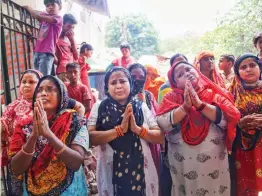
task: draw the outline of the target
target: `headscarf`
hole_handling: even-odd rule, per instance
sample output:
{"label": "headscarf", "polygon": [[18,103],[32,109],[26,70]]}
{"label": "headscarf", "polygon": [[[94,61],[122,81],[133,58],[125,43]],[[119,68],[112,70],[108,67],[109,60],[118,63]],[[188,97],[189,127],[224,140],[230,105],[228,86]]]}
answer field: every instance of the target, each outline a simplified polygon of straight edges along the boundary
{"label": "headscarf", "polygon": [[[234,71],[236,76],[231,85],[229,89],[232,94],[233,94],[235,102],[235,106],[237,107],[241,114],[241,117],[255,113],[260,114],[262,114],[262,85],[257,86],[252,88],[246,86],[244,81],[240,78],[239,71],[239,67],[242,61],[248,58],[251,58],[258,64],[261,71],[260,76],[260,81],[262,78],[261,79],[262,69],[262,64],[259,60],[258,57],[252,54],[247,53],[242,55],[236,60],[236,61],[234,65]],[[240,134],[240,144],[242,149],[245,150],[251,150],[255,147],[258,140],[260,136],[259,137],[260,131],[258,130],[251,130],[245,131],[238,128],[238,130]]]}
{"label": "headscarf", "polygon": [[[149,92],[144,90],[144,88],[146,80],[146,75],[147,73],[145,67],[142,65],[137,63],[135,64],[130,65],[128,69],[131,75],[132,70],[137,68],[141,69],[144,73],[145,77],[142,79],[136,79],[131,76],[133,84],[132,95],[135,96],[141,93],[144,93],[145,95],[145,100],[148,107],[150,109],[152,108],[151,101],[151,96]],[[143,99],[142,101],[144,101]]]}
{"label": "headscarf", "polygon": [[[214,105],[220,108],[224,115],[227,122],[226,135],[227,133],[226,141],[226,145],[229,151],[231,151],[233,142],[236,136],[235,132],[236,126],[240,117],[239,111],[234,107],[232,97],[223,90],[217,85],[212,82],[206,77],[197,70],[199,77],[199,81],[198,83],[200,87],[197,93],[201,101],[210,104]],[[210,120],[205,117],[201,112],[197,111],[195,107],[192,107],[190,111],[186,117],[181,121],[181,129],[182,137],[185,142],[190,145],[197,145],[201,143],[206,137],[208,133],[210,124]],[[174,73],[176,66],[182,63],[193,66],[187,62],[180,62],[171,67],[168,73],[168,78],[170,82],[171,87],[173,91],[165,95],[159,107],[158,115],[164,114],[182,105],[184,101],[184,90],[177,88],[176,83],[174,79]]]}
{"label": "headscarf", "polygon": [[[199,53],[196,57],[194,61],[194,67],[196,67],[200,72],[201,67],[200,66],[200,62],[203,58],[208,57],[214,57],[214,54],[212,52],[208,51],[203,51]],[[216,65],[212,71],[212,81],[219,86],[223,88],[227,88],[226,87],[222,78],[216,69]]]}
{"label": "headscarf", "polygon": [[[139,137],[130,130],[123,136],[112,140],[109,144],[114,151],[113,160],[113,177],[112,181],[114,189],[115,194],[120,195],[129,195],[140,196],[145,189],[145,177],[143,168],[144,162],[141,143]],[[105,78],[105,90],[107,98],[101,102],[98,111],[98,117],[96,125],[96,130],[103,131],[113,129],[122,122],[122,116],[125,110],[128,103],[131,103],[133,108],[133,113],[135,117],[136,123],[139,127],[143,125],[144,119],[142,109],[142,101],[139,100],[133,97],[131,93],[128,98],[127,102],[124,106],[120,104],[115,100],[111,96],[108,91],[108,83],[111,75],[115,72],[120,71],[124,73],[128,79],[132,91],[132,86],[133,88],[131,77],[127,69],[120,67],[114,67],[106,73]],[[132,190],[132,186],[141,186],[141,190]],[[140,177],[137,181],[136,176],[140,174]],[[137,175],[132,175],[133,172]],[[133,184],[130,183],[131,180]]]}
{"label": "headscarf", "polygon": [[161,85],[165,83],[165,78],[161,77],[157,69],[150,65],[145,65],[146,71],[147,71],[147,75],[145,85],[144,90],[148,90],[148,91],[152,92],[156,100],[158,99],[158,92],[161,86]]}
{"label": "headscarf", "polygon": [[[66,167],[65,163],[57,158],[52,146],[48,144],[46,139],[40,136],[37,141],[32,163],[25,173],[25,182],[27,191],[29,195],[59,195],[65,191],[72,183],[74,176],[74,171]],[[33,99],[33,103],[35,102],[38,89],[43,81],[50,80],[54,82],[58,89],[60,99],[56,115],[49,120],[49,126],[52,131],[65,145],[70,146],[76,135],[79,131],[86,121],[75,112],[76,111],[66,109],[68,105],[69,99],[66,88],[62,81],[50,75],[48,75],[40,79],[35,91]],[[23,121],[16,127],[10,149],[9,154],[12,157],[20,151],[25,142],[33,131],[33,123],[32,119]],[[15,191],[15,184],[12,184],[9,188],[11,187],[11,191]],[[12,195],[16,195],[16,192],[12,192]],[[19,185],[18,181],[17,185]]]}

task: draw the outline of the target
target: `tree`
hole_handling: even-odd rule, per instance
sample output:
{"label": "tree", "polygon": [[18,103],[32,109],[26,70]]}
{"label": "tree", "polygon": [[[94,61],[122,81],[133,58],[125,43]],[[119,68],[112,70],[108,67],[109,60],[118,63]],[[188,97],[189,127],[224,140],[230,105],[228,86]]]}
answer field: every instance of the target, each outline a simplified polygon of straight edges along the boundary
{"label": "tree", "polygon": [[131,14],[121,17],[118,16],[113,18],[107,25],[106,30],[105,40],[107,47],[119,47],[124,40],[123,31],[123,23],[125,30],[127,41],[131,46],[132,52],[132,56],[139,58],[141,55],[154,54],[158,51],[158,34],[153,25],[147,18],[145,15],[139,14]]}
{"label": "tree", "polygon": [[[232,54],[236,56],[236,57],[246,52],[251,52],[255,53],[257,51],[253,45],[252,40],[255,33],[262,31],[262,13],[261,9],[262,5],[262,0],[239,0],[234,7],[230,10],[222,17],[217,19],[217,27],[211,31],[205,33],[201,36],[195,36],[195,39],[192,39],[193,35],[192,33],[190,37],[183,37],[170,39],[169,45],[172,45],[176,52],[183,53],[188,56],[196,55],[198,53],[202,50],[209,50],[213,52],[217,56],[224,54]],[[164,39],[160,44],[160,51],[165,52],[170,51],[170,47],[164,44],[169,41]]]}

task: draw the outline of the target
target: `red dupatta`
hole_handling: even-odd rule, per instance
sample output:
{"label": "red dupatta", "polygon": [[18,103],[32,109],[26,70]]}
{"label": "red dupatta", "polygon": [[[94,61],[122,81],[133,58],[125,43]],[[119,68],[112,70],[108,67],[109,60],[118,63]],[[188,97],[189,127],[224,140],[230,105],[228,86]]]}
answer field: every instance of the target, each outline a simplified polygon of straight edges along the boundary
{"label": "red dupatta", "polygon": [[[222,111],[227,122],[227,126],[226,130],[227,134],[226,141],[226,145],[229,151],[231,151],[233,142],[235,138],[236,134],[236,126],[240,118],[240,113],[234,105],[232,95],[224,91],[218,86],[212,82],[202,74],[198,70],[199,78],[200,76],[199,83],[200,88],[197,92],[198,96],[202,101],[219,107]],[[181,122],[181,127],[182,137],[185,142],[190,145],[197,145],[201,143],[206,137],[208,133],[209,127],[211,122],[200,112],[196,111],[196,107],[192,107],[188,114]],[[180,62],[171,67],[168,73],[168,77],[170,82],[171,87],[173,91],[165,95],[162,101],[159,106],[158,116],[166,113],[182,105],[184,100],[183,95],[184,95],[184,91],[176,87],[173,77],[173,73],[175,68]],[[190,63],[182,62],[184,63],[189,64]]]}
{"label": "red dupatta", "polygon": [[[59,189],[63,190],[63,185],[68,184],[70,185],[73,177],[73,175],[71,171],[67,169],[64,163],[56,157],[53,147],[47,143],[44,142],[44,140],[38,139],[36,146],[36,154],[38,154],[33,161],[33,162],[26,173],[27,179],[26,183],[28,191],[29,192],[35,195],[48,195],[52,192],[55,192]],[[70,131],[70,127],[72,123],[72,118],[73,114],[70,110],[66,110],[58,116],[50,128],[59,139],[68,146],[70,145],[68,138],[71,134]],[[9,152],[9,156],[13,156],[20,151],[25,143],[29,136],[32,131],[32,121],[29,123],[24,121],[18,126],[16,128],[12,138],[13,143],[12,141]],[[29,119],[25,120],[29,122]]]}
{"label": "red dupatta", "polygon": [[[216,68],[216,66],[212,71],[211,78],[212,76],[212,81],[219,86],[223,88],[226,88],[225,84],[222,77],[221,77]],[[198,54],[195,60],[194,65],[199,71],[200,69],[200,60],[205,57],[214,57],[214,54],[212,52],[208,51],[202,51],[202,52]]]}

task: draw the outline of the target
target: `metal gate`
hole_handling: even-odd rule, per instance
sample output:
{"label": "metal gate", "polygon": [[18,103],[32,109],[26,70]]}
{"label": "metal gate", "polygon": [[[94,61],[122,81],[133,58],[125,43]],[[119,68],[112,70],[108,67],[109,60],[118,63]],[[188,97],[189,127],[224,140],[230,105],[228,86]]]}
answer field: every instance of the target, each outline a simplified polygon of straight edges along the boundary
{"label": "metal gate", "polygon": [[39,23],[34,19],[31,16],[25,9],[16,3],[12,1],[8,0],[2,0],[1,5],[1,71],[1,81],[0,83],[1,103],[6,105],[10,103],[18,97],[19,95],[18,89],[19,85],[19,79],[22,73],[27,69],[32,68],[33,58],[33,52],[36,40],[36,36],[38,31]]}
{"label": "metal gate", "polygon": [[[14,100],[18,98],[19,94],[19,80],[23,72],[28,69],[32,67],[33,63],[33,53],[35,45],[36,40],[36,36],[38,32],[39,24],[36,20],[32,18],[30,14],[22,7],[16,3],[12,1],[8,0],[2,0],[1,3],[1,71],[0,86],[1,106],[0,110],[2,116],[2,109]],[[2,172],[1,179],[3,183],[4,187],[5,195],[8,195],[8,192],[6,184],[6,176],[7,170],[5,167],[1,167]]]}

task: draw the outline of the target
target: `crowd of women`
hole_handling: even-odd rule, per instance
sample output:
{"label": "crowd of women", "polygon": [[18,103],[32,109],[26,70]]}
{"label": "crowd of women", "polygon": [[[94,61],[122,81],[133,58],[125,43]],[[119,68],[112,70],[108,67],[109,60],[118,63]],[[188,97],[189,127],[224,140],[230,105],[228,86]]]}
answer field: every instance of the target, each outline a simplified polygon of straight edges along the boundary
{"label": "crowd of women", "polygon": [[195,59],[193,66],[184,55],[178,54],[173,56],[170,61],[171,68],[168,72],[168,80],[165,84],[159,77],[155,77],[153,73],[158,71],[153,68],[134,63],[125,68],[119,65],[110,67],[106,73],[104,81],[105,99],[94,104],[87,120],[74,109],[77,103],[68,97],[67,90],[63,82],[56,77],[50,75],[44,76],[38,71],[30,70],[25,71],[21,78],[20,89],[20,97],[8,106],[1,118],[2,138],[12,138],[8,140],[2,139],[3,152],[8,153],[2,165],[6,164],[8,168],[8,180],[10,195],[89,195],[82,165],[88,158],[89,149],[94,146],[98,146],[97,169],[97,182],[99,196],[165,196],[169,195],[178,196],[190,195],[197,196],[217,195],[256,196],[262,191],[262,142],[261,138],[262,124],[262,65],[261,60],[262,48],[262,33],[254,39],[255,44],[261,51],[260,55],[255,55],[247,53],[238,57],[234,63],[233,69],[235,75],[228,89],[214,64],[214,55],[208,51],[202,51]]}

